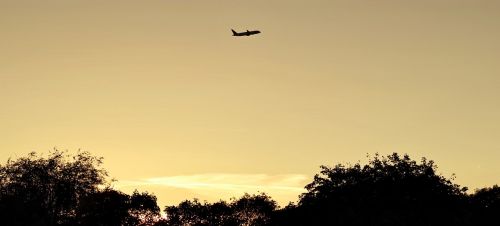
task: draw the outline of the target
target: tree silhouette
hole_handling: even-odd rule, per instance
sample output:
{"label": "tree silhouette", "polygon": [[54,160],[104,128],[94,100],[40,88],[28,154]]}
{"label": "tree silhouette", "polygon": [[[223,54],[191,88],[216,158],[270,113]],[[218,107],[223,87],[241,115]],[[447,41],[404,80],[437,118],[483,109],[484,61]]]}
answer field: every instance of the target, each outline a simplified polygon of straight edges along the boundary
{"label": "tree silhouette", "polygon": [[107,173],[100,167],[103,159],[91,156],[88,152],[80,152],[69,161],[63,152],[55,150],[47,158],[39,157],[34,153],[14,161],[9,160],[5,166],[0,166],[0,210],[1,218],[5,220],[7,225],[60,225],[71,224],[74,220],[75,212],[80,198],[97,191],[99,186],[104,184]]}
{"label": "tree silhouette", "polygon": [[252,195],[246,194],[239,199],[234,201],[232,204],[233,210],[238,223],[238,225],[243,225],[247,226],[254,225],[268,225],[272,223],[271,217],[277,206],[276,202],[269,196],[263,193],[256,195]]}
{"label": "tree silhouette", "polygon": [[466,188],[461,188],[450,180],[436,174],[436,167],[433,161],[428,161],[424,158],[418,163],[410,159],[408,155],[401,157],[396,153],[385,157],[377,155],[364,166],[357,164],[351,166],[337,165],[333,167],[321,166],[321,172],[315,176],[313,182],[306,186],[307,192],[301,195],[299,203],[295,208],[291,207],[281,219],[286,219],[286,225],[440,225],[460,225],[465,222],[462,206],[466,204]]}
{"label": "tree silhouette", "polygon": [[96,226],[119,225],[134,225],[133,220],[128,213],[128,207],[129,197],[121,192],[109,189],[104,189],[106,190],[93,193],[83,198],[81,203],[77,211],[77,219],[79,220],[78,224],[84,226],[90,226],[94,225]]}
{"label": "tree silhouette", "polygon": [[192,201],[188,200],[183,201],[177,206],[168,206],[164,209],[167,215],[168,223],[167,225],[210,225],[208,214],[209,213],[208,209],[210,204],[206,203],[201,203],[196,198]]}
{"label": "tree silhouette", "polygon": [[500,225],[500,187],[496,185],[476,190],[474,194],[466,194],[467,188],[453,183],[453,178],[449,179],[436,173],[437,167],[433,162],[424,158],[418,162],[411,160],[408,155],[401,156],[396,153],[386,156],[375,155],[366,165],[357,164],[349,165],[321,166],[320,171],[309,184],[305,186],[307,191],[300,196],[297,204],[291,203],[280,210],[275,201],[265,193],[255,194],[244,194],[241,198],[212,203],[186,200],[175,206],[165,207],[166,218],[161,218],[156,198],[152,193],[134,191],[131,195],[113,189],[106,183],[107,173],[101,166],[103,158],[95,157],[86,152],[80,152],[71,158],[63,152],[55,150],[45,157],[32,153],[16,160],[8,160],[5,165],[0,165],[0,225],[15,226],[129,226],[203,226],[207,225],[238,226],[332,225],[351,226],[357,225],[392,226],[449,225],[454,226],[477,225],[481,226]]}
{"label": "tree silhouette", "polygon": [[276,202],[264,193],[253,195],[245,194],[238,199],[233,199],[232,203],[226,203],[225,201],[221,201],[211,204],[206,202],[201,203],[196,198],[192,201],[187,200],[182,202],[176,206],[167,206],[165,210],[167,217],[165,221],[157,225],[223,225],[230,226],[243,225],[247,226],[254,225],[270,225],[271,223],[273,212],[277,207]]}
{"label": "tree silhouette", "polygon": [[132,196],[107,188],[105,190],[93,193],[83,198],[77,210],[76,216],[79,221],[78,224],[84,226],[97,226],[120,225],[124,226],[147,225],[152,225],[159,216],[159,209],[156,203],[156,197],[146,193],[140,193],[135,191]]}
{"label": "tree silhouette", "polygon": [[494,187],[478,189],[475,194],[471,195],[471,201],[473,205],[474,209],[473,213],[474,219],[473,221],[478,225],[500,225],[500,187],[497,185],[492,186]]}
{"label": "tree silhouette", "polygon": [[0,217],[2,225],[23,226],[29,225],[38,226],[67,225],[135,225],[150,223],[159,216],[159,209],[156,203],[156,197],[147,193],[140,193],[136,192],[131,196],[113,190],[108,187],[102,190],[98,187],[106,187],[107,172],[101,168],[102,158],[95,157],[86,152],[80,152],[71,158],[60,151],[55,150],[45,158],[32,153],[15,161],[8,160],[6,165],[0,167]]}
{"label": "tree silhouette", "polygon": [[147,193],[149,192],[145,192],[139,193],[136,189],[130,197],[129,213],[135,220],[140,225],[152,225],[159,219],[160,215],[160,209],[157,204],[157,198],[152,194]]}

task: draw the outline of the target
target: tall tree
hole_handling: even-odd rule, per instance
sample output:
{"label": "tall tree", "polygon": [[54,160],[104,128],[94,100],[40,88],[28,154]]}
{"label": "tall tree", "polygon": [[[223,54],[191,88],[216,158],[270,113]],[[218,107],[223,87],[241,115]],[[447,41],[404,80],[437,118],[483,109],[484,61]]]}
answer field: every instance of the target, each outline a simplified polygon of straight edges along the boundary
{"label": "tall tree", "polygon": [[313,182],[306,186],[307,192],[302,195],[297,208],[289,218],[296,218],[293,222],[301,224],[316,225],[330,224],[343,225],[461,225],[464,221],[463,206],[466,201],[466,188],[461,188],[448,179],[436,173],[437,168],[433,161],[427,161],[424,157],[418,164],[407,155],[401,156],[395,153],[384,157],[376,156],[363,166],[359,164],[345,166],[340,164],[333,167],[321,166],[321,172],[315,176]]}
{"label": "tall tree", "polygon": [[101,168],[102,158],[92,156],[87,152],[80,152],[70,159],[64,152],[55,150],[47,157],[42,157],[32,153],[27,156],[14,161],[9,159],[6,164],[0,167],[0,213],[2,220],[9,222],[5,225],[59,225],[70,224],[74,221],[76,207],[78,206],[80,198],[97,191],[99,185],[104,185],[107,172]]}
{"label": "tall tree", "polygon": [[54,150],[46,158],[33,153],[16,160],[8,160],[6,165],[0,166],[0,225],[24,226],[87,225],[105,226],[134,225],[150,225],[159,218],[159,209],[156,203],[156,197],[146,192],[142,193],[135,191],[131,196],[110,188],[106,181],[107,173],[102,167],[102,158],[93,156],[86,152],[78,152],[75,156],[71,157],[60,151]]}

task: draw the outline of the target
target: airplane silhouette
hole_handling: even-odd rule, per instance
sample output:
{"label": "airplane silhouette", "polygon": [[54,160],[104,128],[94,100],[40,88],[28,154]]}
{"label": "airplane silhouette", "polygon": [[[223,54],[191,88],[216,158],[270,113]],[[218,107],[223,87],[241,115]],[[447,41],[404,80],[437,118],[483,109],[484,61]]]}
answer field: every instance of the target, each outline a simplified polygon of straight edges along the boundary
{"label": "airplane silhouette", "polygon": [[233,34],[233,36],[248,36],[257,34],[261,33],[261,32],[257,30],[252,31],[246,30],[248,31],[239,33],[232,29],[231,30]]}

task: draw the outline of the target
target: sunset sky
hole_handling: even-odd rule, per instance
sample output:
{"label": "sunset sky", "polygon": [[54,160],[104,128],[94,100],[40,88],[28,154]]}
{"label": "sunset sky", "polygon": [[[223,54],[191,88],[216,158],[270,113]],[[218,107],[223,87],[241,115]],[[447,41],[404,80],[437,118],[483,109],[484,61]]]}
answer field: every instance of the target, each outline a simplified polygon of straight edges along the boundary
{"label": "sunset sky", "polygon": [[[436,161],[441,173],[448,177],[456,173],[455,182],[473,189],[500,183],[500,1],[492,0],[220,0],[213,1],[175,0],[0,0],[0,162],[23,156],[32,151],[46,153],[55,147],[73,152],[80,149],[105,158],[104,166],[118,182],[114,186],[124,191],[145,190],[158,194],[160,206],[196,197],[210,201],[260,191],[267,192],[282,205],[295,200],[322,164],[366,162],[366,154],[408,153],[415,159],[426,157]],[[232,37],[230,28],[240,31],[258,29],[262,34],[249,37]]]}

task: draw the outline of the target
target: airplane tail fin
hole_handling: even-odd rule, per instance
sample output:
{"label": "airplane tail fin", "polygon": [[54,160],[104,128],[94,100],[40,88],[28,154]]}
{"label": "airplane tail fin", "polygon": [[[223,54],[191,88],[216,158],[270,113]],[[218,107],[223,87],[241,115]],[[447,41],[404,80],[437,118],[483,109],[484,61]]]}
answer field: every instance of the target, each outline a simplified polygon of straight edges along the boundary
{"label": "airplane tail fin", "polygon": [[237,32],[235,30],[231,29],[231,30],[233,34],[233,36],[237,35]]}

